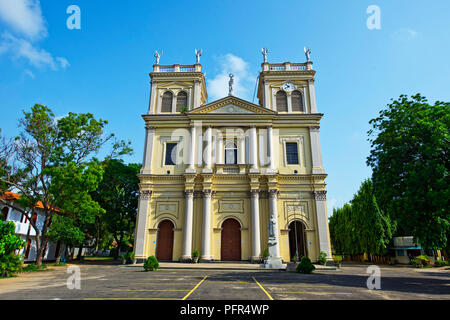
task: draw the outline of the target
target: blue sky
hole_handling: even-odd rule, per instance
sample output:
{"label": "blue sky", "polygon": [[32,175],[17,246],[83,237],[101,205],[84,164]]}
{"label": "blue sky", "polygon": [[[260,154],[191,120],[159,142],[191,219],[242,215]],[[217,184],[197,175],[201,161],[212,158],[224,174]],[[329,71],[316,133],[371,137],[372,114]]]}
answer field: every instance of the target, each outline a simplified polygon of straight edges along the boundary
{"label": "blue sky", "polygon": [[[17,134],[17,122],[22,113],[36,103],[48,105],[59,117],[71,112],[89,112],[109,121],[108,129],[122,139],[132,140],[134,155],[124,159],[128,162],[140,162],[143,154],[144,134],[142,115],[147,110],[149,94],[149,73],[154,62],[153,51],[164,49],[160,64],[191,64],[195,62],[194,49],[203,49],[201,60],[207,79],[209,101],[219,97],[228,89],[223,86],[225,76],[230,70],[237,75],[236,95],[251,101],[262,58],[260,48],[269,47],[269,62],[304,62],[303,46],[312,48],[311,58],[316,72],[316,93],[319,112],[325,113],[321,125],[321,142],[325,169],[328,174],[327,183],[329,210],[350,200],[362,181],[372,173],[365,163],[370,147],[367,141],[368,122],[392,99],[404,94],[422,93],[431,101],[450,101],[450,4],[449,0],[421,1],[393,0],[302,1],[200,1],[134,1],[74,0],[68,1],[0,0],[0,127],[6,136]],[[66,25],[68,5],[79,5],[81,12],[81,30],[69,30]],[[381,15],[381,30],[368,30],[366,22],[370,15],[366,11],[370,5],[379,6]]]}

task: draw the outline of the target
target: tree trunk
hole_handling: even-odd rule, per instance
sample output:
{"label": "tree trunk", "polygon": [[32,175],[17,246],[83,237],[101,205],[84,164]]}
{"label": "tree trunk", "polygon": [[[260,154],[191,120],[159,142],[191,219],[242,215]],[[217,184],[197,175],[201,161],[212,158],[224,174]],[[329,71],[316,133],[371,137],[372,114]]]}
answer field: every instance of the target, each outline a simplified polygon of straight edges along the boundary
{"label": "tree trunk", "polygon": [[56,264],[60,264],[59,263],[61,259],[62,248],[63,244],[61,243],[56,253],[55,252],[56,260]]}
{"label": "tree trunk", "polygon": [[84,244],[81,244],[79,248],[79,251],[76,259],[77,261],[81,261],[82,253],[84,246]]}
{"label": "tree trunk", "polygon": [[41,238],[37,231],[36,234],[35,238],[36,246],[36,265],[41,266],[42,264],[42,250],[43,248],[41,244]]}

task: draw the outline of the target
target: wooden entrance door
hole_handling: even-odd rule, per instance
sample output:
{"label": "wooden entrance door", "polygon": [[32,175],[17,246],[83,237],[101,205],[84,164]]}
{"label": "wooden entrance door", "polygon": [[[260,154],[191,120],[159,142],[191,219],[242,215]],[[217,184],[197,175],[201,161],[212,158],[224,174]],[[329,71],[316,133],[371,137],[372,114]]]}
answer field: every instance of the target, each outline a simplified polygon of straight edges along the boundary
{"label": "wooden entrance door", "polygon": [[223,222],[222,226],[221,241],[221,261],[241,261],[241,233],[240,226],[239,222],[234,219],[228,219]]}
{"label": "wooden entrance door", "polygon": [[302,257],[307,255],[305,228],[303,224],[299,221],[293,221],[289,226],[289,238],[290,256],[291,260],[296,254],[298,249],[298,261]]}
{"label": "wooden entrance door", "polygon": [[159,260],[172,260],[173,250],[174,230],[173,232],[174,227],[173,223],[169,220],[163,220],[159,225],[157,240],[157,247],[156,258]]}

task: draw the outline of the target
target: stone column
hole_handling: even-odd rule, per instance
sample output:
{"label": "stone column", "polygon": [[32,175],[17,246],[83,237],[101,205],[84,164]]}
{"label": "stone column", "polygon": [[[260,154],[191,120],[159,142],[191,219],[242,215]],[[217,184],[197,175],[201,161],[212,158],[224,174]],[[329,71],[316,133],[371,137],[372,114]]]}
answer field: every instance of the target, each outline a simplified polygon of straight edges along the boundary
{"label": "stone column", "polygon": [[270,105],[270,95],[269,86],[269,82],[268,80],[264,80],[263,82],[264,86],[263,96],[264,100],[263,102],[263,106],[268,109],[272,109]]}
{"label": "stone column", "polygon": [[267,126],[267,145],[269,160],[269,173],[274,173],[275,171],[274,162],[275,158],[274,155],[273,136],[273,127],[271,126]]}
{"label": "stone column", "polygon": [[211,190],[206,188],[203,192],[203,220],[202,245],[201,260],[207,260],[207,261],[211,259],[210,251],[211,231]]}
{"label": "stone column", "polygon": [[141,171],[141,173],[146,174],[151,174],[152,168],[152,163],[153,145],[155,132],[155,128],[153,127],[146,127],[146,135],[144,152],[143,161],[143,165]]}
{"label": "stone column", "polygon": [[288,113],[292,113],[292,106],[291,93],[286,92],[287,102]]}
{"label": "stone column", "polygon": [[196,128],[193,124],[190,129],[190,140],[189,159],[189,165],[186,171],[187,172],[191,173],[195,173],[196,172],[195,167],[195,161],[196,141]]}
{"label": "stone column", "polygon": [[310,130],[311,147],[312,161],[312,173],[315,174],[323,174],[324,170],[322,164],[322,159],[320,143],[320,138],[319,127],[317,126],[313,126],[309,128]]}
{"label": "stone column", "polygon": [[200,107],[201,101],[201,91],[200,93],[201,87],[201,83],[199,80],[195,80],[194,85],[194,104],[193,109]]}
{"label": "stone column", "polygon": [[316,104],[315,88],[314,85],[314,79],[309,79],[308,81],[308,85],[310,101],[310,108],[309,112],[312,113],[318,113],[317,107]]}
{"label": "stone column", "polygon": [[193,190],[185,190],[185,219],[184,230],[183,245],[182,260],[186,261],[190,261],[192,257],[192,238],[193,216]]}
{"label": "stone column", "polygon": [[277,208],[278,190],[274,189],[269,190],[269,229],[268,248],[269,254],[268,258],[264,262],[264,268],[283,268],[284,266],[280,257],[279,244],[279,238],[278,217]]}
{"label": "stone column", "polygon": [[217,142],[216,151],[216,163],[219,164],[224,164],[224,158],[223,153],[224,155],[223,137],[221,131],[217,131],[216,142]]}
{"label": "stone column", "polygon": [[251,190],[252,214],[252,256],[251,261],[259,261],[261,258],[261,253],[260,226],[259,203],[259,190]]}
{"label": "stone column", "polygon": [[332,260],[330,238],[329,234],[328,221],[328,217],[326,207],[326,190],[320,191],[313,191],[313,198],[315,201],[317,221],[318,226],[319,246],[319,251],[324,251],[327,255],[327,260]]}
{"label": "stone column", "polygon": [[237,137],[238,141],[238,164],[245,164],[245,156],[246,152],[245,145],[245,135],[241,135]]}
{"label": "stone column", "polygon": [[203,172],[207,172],[208,173],[212,172],[212,130],[211,126],[208,126],[206,130],[205,137],[206,135],[206,144],[207,142],[205,153],[206,151],[205,160],[205,167],[203,170]]}
{"label": "stone column", "polygon": [[250,131],[250,161],[251,167],[250,172],[253,171],[258,171],[257,160],[257,141],[256,128],[255,126],[251,126]]}
{"label": "stone column", "polygon": [[145,190],[140,192],[139,202],[138,207],[138,213],[136,225],[135,238],[135,251],[134,251],[136,259],[140,262],[143,262],[147,257],[145,254],[145,243],[147,240],[147,222],[148,212],[152,193],[153,192],[149,190]]}
{"label": "stone column", "polygon": [[150,114],[154,114],[155,112],[154,105],[155,107],[156,97],[155,98],[156,90],[156,81],[151,81],[151,88],[149,102],[149,108],[148,113]]}

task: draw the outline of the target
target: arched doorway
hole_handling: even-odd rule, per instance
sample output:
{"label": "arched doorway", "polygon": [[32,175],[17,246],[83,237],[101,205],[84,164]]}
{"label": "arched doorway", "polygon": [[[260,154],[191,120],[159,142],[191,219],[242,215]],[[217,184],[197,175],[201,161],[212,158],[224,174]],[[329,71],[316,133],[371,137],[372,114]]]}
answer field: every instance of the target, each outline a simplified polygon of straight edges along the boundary
{"label": "arched doorway", "polygon": [[230,218],[223,222],[222,226],[221,239],[221,261],[241,261],[241,234],[240,225],[238,221],[234,219]]}
{"label": "arched doorway", "polygon": [[159,224],[157,238],[156,258],[159,260],[172,260],[173,253],[174,227],[173,223],[169,220],[164,220]]}
{"label": "arched doorway", "polygon": [[[305,228],[304,224],[299,221],[292,221],[289,226],[289,240],[290,256],[291,260],[296,254],[297,256],[299,261],[302,256],[308,256],[306,244],[306,239]],[[297,254],[298,250],[298,256]]]}

